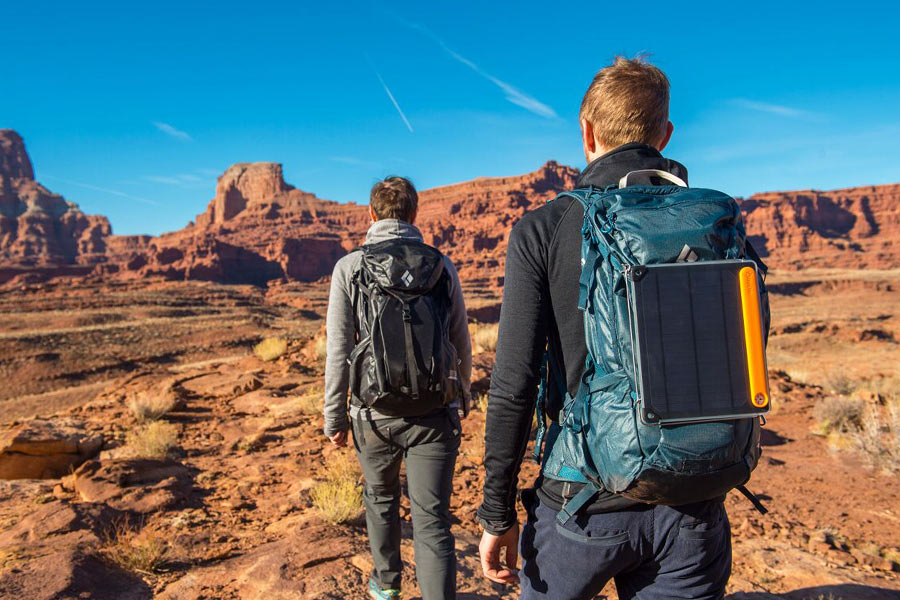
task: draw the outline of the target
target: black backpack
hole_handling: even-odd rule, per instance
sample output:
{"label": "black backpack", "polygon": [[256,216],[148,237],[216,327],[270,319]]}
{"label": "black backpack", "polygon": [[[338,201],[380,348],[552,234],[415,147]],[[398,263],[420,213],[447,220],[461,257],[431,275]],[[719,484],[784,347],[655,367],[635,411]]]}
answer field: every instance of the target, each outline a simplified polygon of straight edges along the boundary
{"label": "black backpack", "polygon": [[449,338],[450,278],[444,268],[444,258],[438,250],[421,242],[407,239],[393,239],[363,246],[361,265],[352,275],[353,302],[359,341],[349,357],[351,397],[356,405],[371,408],[386,416],[404,417],[425,415],[461,397],[457,372],[458,362],[457,353]]}

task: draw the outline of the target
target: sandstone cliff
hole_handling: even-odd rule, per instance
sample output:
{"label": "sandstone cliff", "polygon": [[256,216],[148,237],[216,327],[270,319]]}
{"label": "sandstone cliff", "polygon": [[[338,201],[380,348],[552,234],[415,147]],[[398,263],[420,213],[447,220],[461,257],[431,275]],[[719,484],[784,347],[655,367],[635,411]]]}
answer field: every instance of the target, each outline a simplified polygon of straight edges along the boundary
{"label": "sandstone cliff", "polygon": [[[361,243],[369,223],[366,206],[330,202],[285,183],[280,163],[238,163],[219,176],[215,195],[203,213],[184,229],[159,236],[112,236],[106,218],[85,215],[75,206],[34,181],[32,165],[19,135],[10,130],[0,130],[0,282],[22,272],[21,267],[43,267],[45,276],[57,274],[52,268],[68,265],[68,274],[123,278],[164,277],[262,285],[274,279],[310,281],[329,275],[336,260]],[[835,267],[894,268],[900,265],[900,184],[834,190],[760,193],[741,201],[748,231],[762,255],[775,268]],[[517,220],[564,189],[574,187],[579,170],[550,161],[532,173],[518,176],[487,178],[421,191],[418,223],[427,242],[437,246],[455,261],[469,294],[493,296],[503,284],[503,272],[508,232]]]}
{"label": "sandstone cliff", "polygon": [[104,259],[106,250],[105,241],[112,234],[108,220],[101,216],[86,215],[79,210],[78,206],[49,191],[34,180],[33,168],[22,139],[15,131],[4,129],[0,131],[0,266],[53,266],[95,263]]}

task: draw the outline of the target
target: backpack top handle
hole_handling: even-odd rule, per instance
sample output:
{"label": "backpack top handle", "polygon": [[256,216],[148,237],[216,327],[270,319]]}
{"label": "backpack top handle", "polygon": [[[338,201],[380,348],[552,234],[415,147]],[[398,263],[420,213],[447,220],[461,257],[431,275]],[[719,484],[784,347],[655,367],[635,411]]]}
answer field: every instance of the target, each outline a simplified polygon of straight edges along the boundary
{"label": "backpack top handle", "polygon": [[619,188],[627,187],[629,178],[633,176],[645,176],[648,181],[651,175],[668,181],[682,187],[688,187],[687,183],[677,176],[664,170],[652,169],[644,169],[629,172],[619,180]]}

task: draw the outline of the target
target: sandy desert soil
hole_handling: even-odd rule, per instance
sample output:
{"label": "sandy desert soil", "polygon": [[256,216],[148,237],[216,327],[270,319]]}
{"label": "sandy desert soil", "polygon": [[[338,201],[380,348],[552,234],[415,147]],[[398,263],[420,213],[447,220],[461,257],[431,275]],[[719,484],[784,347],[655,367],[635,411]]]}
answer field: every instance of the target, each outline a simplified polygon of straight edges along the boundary
{"label": "sandy desert soil", "polygon": [[[316,406],[323,370],[313,342],[324,321],[327,281],[262,288],[185,282],[74,284],[58,281],[2,291],[0,304],[0,433],[17,431],[35,415],[70,419],[105,442],[99,457],[64,479],[0,481],[0,598],[171,598],[361,598],[370,567],[362,518],[330,526],[312,505],[311,492],[341,451],[324,446]],[[729,597],[737,599],[802,598],[900,598],[900,477],[871,468],[853,449],[834,450],[828,439],[815,433],[814,407],[850,381],[858,388],[900,377],[900,271],[829,271],[774,274],[770,279],[774,320],[769,355],[775,407],[764,432],[764,457],[750,484],[772,511],[763,518],[737,493],[728,496],[727,505],[734,532],[734,568]],[[461,599],[514,598],[515,588],[497,589],[480,576],[477,561],[478,528],[473,519],[481,492],[484,414],[476,409],[466,421],[453,498]],[[170,392],[178,402],[164,420],[178,427],[177,449],[169,460],[146,463],[126,459],[125,437],[137,427],[126,402],[136,394]],[[116,544],[110,530],[123,523],[170,550],[153,571],[124,568],[110,559]],[[252,354],[252,344],[275,335],[289,340],[287,353],[266,363]],[[485,352],[476,356],[476,392],[487,388],[492,357]],[[404,499],[404,558],[414,563],[407,503]],[[495,319],[497,298],[478,297],[479,316]],[[413,571],[405,572],[406,597],[417,598]],[[525,464],[522,487],[535,478],[536,466]]]}

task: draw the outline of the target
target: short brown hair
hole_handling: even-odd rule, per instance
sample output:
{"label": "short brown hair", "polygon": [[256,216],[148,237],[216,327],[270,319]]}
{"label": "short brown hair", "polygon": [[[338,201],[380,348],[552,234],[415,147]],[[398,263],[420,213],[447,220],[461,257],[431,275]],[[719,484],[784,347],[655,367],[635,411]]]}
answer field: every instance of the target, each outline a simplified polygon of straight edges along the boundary
{"label": "short brown hair", "polygon": [[602,69],[597,73],[584,96],[580,110],[580,118],[591,123],[596,141],[609,149],[631,142],[638,142],[653,145],[659,143],[666,133],[669,109],[669,81],[660,69],[648,63],[642,55],[633,59],[617,56],[612,64]]}
{"label": "short brown hair", "polygon": [[375,214],[378,219],[396,219],[411,223],[417,211],[418,199],[417,191],[410,180],[397,176],[389,176],[373,185],[370,194],[370,204]]}

